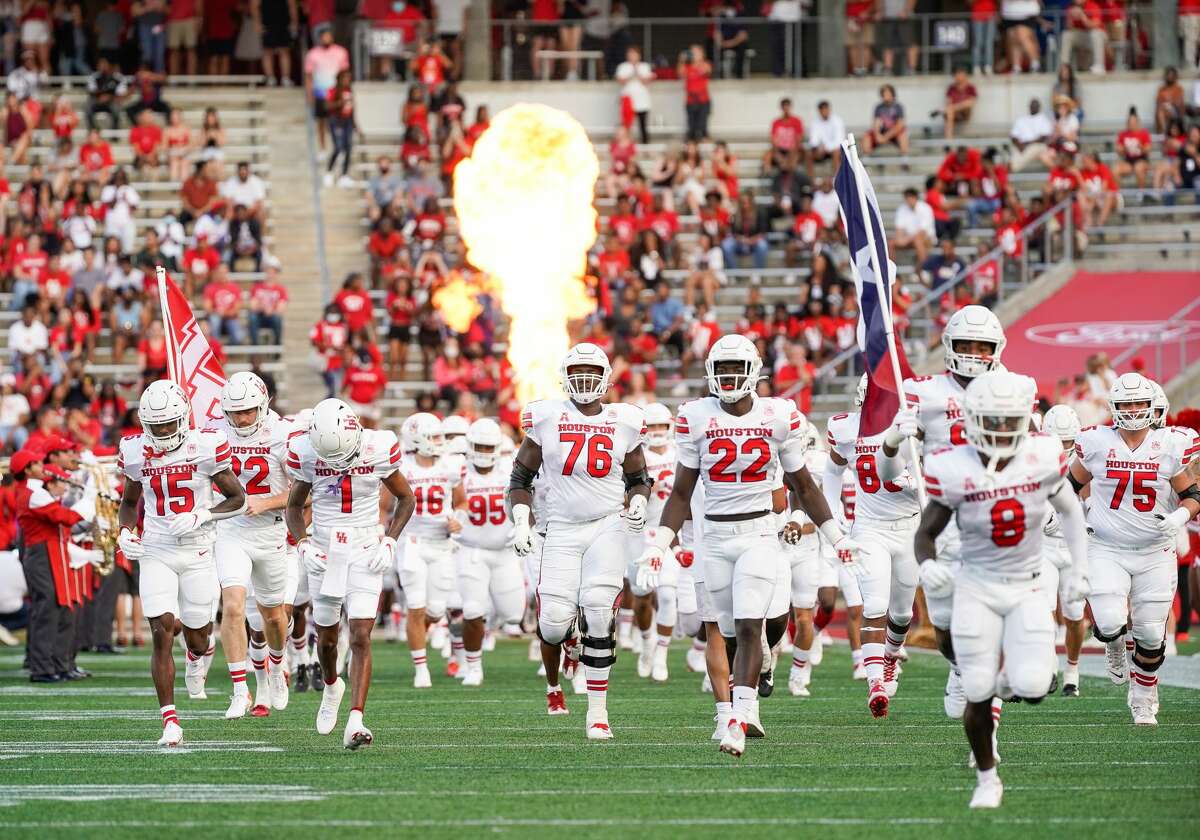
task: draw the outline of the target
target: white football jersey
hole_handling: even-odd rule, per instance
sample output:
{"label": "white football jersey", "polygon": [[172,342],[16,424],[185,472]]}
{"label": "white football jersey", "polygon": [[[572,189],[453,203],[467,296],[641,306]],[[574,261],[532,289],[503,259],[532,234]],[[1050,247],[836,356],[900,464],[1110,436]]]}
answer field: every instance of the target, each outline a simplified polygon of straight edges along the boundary
{"label": "white football jersey", "polygon": [[458,485],[461,474],[461,462],[457,465],[444,458],[439,458],[430,466],[421,466],[415,456],[402,460],[400,469],[412,488],[416,503],[413,514],[404,534],[429,539],[449,539],[448,523],[453,507],[452,499],[454,487]]}
{"label": "white football jersey", "polygon": [[[213,476],[230,468],[230,448],[223,434],[215,430],[189,430],[180,446],[171,452],[163,453],[154,449],[151,441],[142,434],[124,437],[119,445],[118,470],[129,479],[142,484],[144,501],[143,542],[176,545],[179,539],[168,532],[168,523],[174,516],[211,507],[214,503]],[[215,523],[209,521],[196,532],[210,541],[215,538]]]}
{"label": "white football jersey", "polygon": [[543,473],[553,501],[547,522],[588,522],[623,510],[625,493],[623,463],[626,456],[641,445],[645,429],[642,409],[628,404],[606,404],[596,416],[583,415],[571,400],[557,399],[531,402],[522,413],[522,427],[528,437],[541,448]]}
{"label": "white football jersey", "polygon": [[1043,526],[1051,507],[1049,499],[1063,482],[1067,468],[1067,456],[1057,438],[1041,434],[1031,434],[1003,470],[989,476],[977,451],[969,445],[945,447],[928,454],[925,460],[927,492],[932,500],[955,511],[961,542],[961,560],[965,566],[978,566],[998,574],[1021,574],[1041,571],[1043,555]]}
{"label": "white football jersey", "polygon": [[679,464],[698,470],[705,489],[704,515],[725,515],[773,511],[772,491],[780,484],[780,466],[787,473],[805,466],[801,440],[803,419],[793,402],[777,398],[756,398],[750,411],[739,417],[728,413],[716,397],[707,397],[688,402],[680,408],[676,421],[676,442]]}
{"label": "white football jersey", "polygon": [[[255,496],[275,495],[285,491],[290,483],[286,468],[288,440],[294,435],[305,433],[270,409],[260,427],[252,437],[239,437],[225,419],[218,420],[213,426],[227,438],[231,453],[230,466],[242,485],[249,503]],[[283,512],[282,508],[257,515],[244,514],[218,523],[218,532],[236,538],[239,529],[265,530],[270,529],[285,530]]]}
{"label": "white football jersey", "polygon": [[654,483],[649,496],[646,522],[656,524],[660,521],[662,512],[673,488],[676,462],[676,451],[673,444],[669,444],[662,453],[655,452],[648,446],[643,448],[647,472]]}
{"label": "white football jersey", "polygon": [[[886,432],[863,438],[858,435],[860,414],[855,412],[848,414],[838,414],[829,419],[827,426],[827,443],[831,451],[836,451],[846,462],[856,486],[854,506],[856,515],[871,520],[894,520],[911,517],[921,511],[914,479],[906,468],[897,478],[886,482],[881,481],[878,473],[877,460]],[[907,460],[908,446],[902,446],[898,457]]]}
{"label": "white football jersey", "polygon": [[936,375],[915,377],[904,380],[903,389],[907,403],[917,408],[918,426],[923,434],[924,453],[929,453],[946,446],[959,446],[967,443],[962,409],[965,397],[965,389],[949,370]]}
{"label": "white football jersey", "polygon": [[380,488],[382,481],[399,469],[401,454],[398,439],[393,431],[364,429],[357,465],[345,470],[336,470],[317,457],[307,434],[296,435],[289,440],[287,458],[288,472],[292,479],[309,483],[311,487],[313,536],[318,543],[327,544],[331,528],[371,528],[380,525]]}
{"label": "white football jersey", "polygon": [[505,499],[511,472],[511,462],[501,460],[486,473],[480,473],[473,464],[465,464],[460,473],[460,482],[465,496],[467,517],[462,530],[456,538],[463,545],[493,550],[500,549],[509,544],[512,529],[505,506]]}
{"label": "white football jersey", "polygon": [[1175,426],[1150,430],[1137,450],[1131,450],[1114,427],[1094,426],[1082,430],[1075,441],[1075,455],[1092,477],[1090,503],[1087,516],[1088,525],[1098,539],[1109,545],[1141,550],[1168,543],[1172,538],[1158,529],[1156,515],[1168,515],[1179,505],[1170,483],[1171,479],[1187,468],[1200,451],[1200,443],[1194,430]]}

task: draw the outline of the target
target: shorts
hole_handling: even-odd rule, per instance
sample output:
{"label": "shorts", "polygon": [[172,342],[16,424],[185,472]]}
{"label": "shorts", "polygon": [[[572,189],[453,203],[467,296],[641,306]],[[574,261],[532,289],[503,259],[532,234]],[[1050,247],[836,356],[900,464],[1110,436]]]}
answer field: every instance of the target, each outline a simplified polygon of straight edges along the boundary
{"label": "shorts", "polygon": [[412,332],[411,326],[407,325],[393,325],[389,327],[388,338],[389,341],[395,341],[406,344],[411,340]]}
{"label": "shorts", "polygon": [[[938,537],[936,543],[937,553],[936,562],[947,563],[956,576],[961,566],[959,559],[961,550],[960,535],[956,523],[952,520]],[[949,630],[951,621],[954,595],[953,589],[948,595],[933,597],[925,593],[927,609],[931,623],[939,630]]]}
{"label": "shorts", "polygon": [[986,701],[995,695],[1002,655],[1007,684],[1018,697],[1040,698],[1046,694],[1057,667],[1055,648],[1055,628],[1051,613],[1045,607],[1046,597],[1042,590],[1045,584],[1039,577],[1024,582],[987,576],[970,568],[965,568],[956,580],[952,619],[950,629],[954,645],[956,664],[962,676],[963,686],[968,701],[977,703]]}
{"label": "shorts", "polygon": [[1136,641],[1145,644],[1157,644],[1163,639],[1178,580],[1176,556],[1173,544],[1161,545],[1152,548],[1132,549],[1109,545],[1093,537],[1089,539],[1088,552],[1089,577],[1091,592],[1088,599],[1096,628],[1104,633],[1112,633],[1131,619],[1129,627]]}
{"label": "shorts", "polygon": [[579,523],[554,520],[550,522],[543,547],[537,587],[539,606],[550,598],[579,607],[597,609],[614,606],[622,590],[629,542],[623,518],[615,512],[595,520]]}
{"label": "shorts", "polygon": [[734,636],[736,619],[772,619],[787,612],[791,593],[791,569],[778,538],[775,517],[769,515],[750,520],[733,522],[705,521],[703,539],[705,566],[705,582],[717,613],[717,622],[723,636]]}
{"label": "shorts", "polygon": [[286,22],[282,23],[275,22],[265,25],[262,37],[263,47],[266,49],[286,49],[290,47],[294,41],[289,32]]}
{"label": "shorts", "polygon": [[[316,574],[308,571],[308,584],[313,603],[313,619],[318,626],[332,626],[339,623],[343,609],[349,619],[374,619],[378,611],[378,602],[382,589],[384,574],[369,571],[368,565],[379,546],[378,528],[352,528],[347,530],[350,544],[349,556],[344,573],[344,587],[340,586],[341,581],[327,581],[332,571],[332,564]],[[320,538],[314,537],[316,548],[328,552],[330,533],[326,531]],[[345,594],[331,594],[341,588]]]}
{"label": "shorts", "polygon": [[852,18],[847,20],[846,33],[846,43],[848,47],[873,47],[875,43],[875,23],[871,21],[860,21]]}
{"label": "shorts", "polygon": [[218,579],[222,589],[237,586],[249,591],[252,585],[256,601],[266,607],[275,607],[285,602],[287,592],[288,564],[286,536],[277,530],[219,527],[214,549]]}
{"label": "shorts", "polygon": [[169,614],[180,619],[183,625],[190,629],[200,629],[209,623],[219,595],[219,587],[212,546],[200,544],[192,546],[145,544],[145,553],[139,562],[139,575],[138,584],[145,616],[150,619]]}
{"label": "shorts", "polygon": [[313,114],[314,118],[323,120],[328,118],[327,104],[323,93],[314,95],[313,106]]}
{"label": "shorts", "polygon": [[879,46],[885,49],[893,49],[902,48],[916,44],[916,21],[905,19],[883,19],[878,22]]}
{"label": "shorts", "polygon": [[48,22],[43,19],[28,19],[21,24],[20,37],[22,45],[29,46],[41,46],[50,44],[50,30]]}
{"label": "shorts", "polygon": [[1039,21],[1037,17],[1032,17],[1021,19],[1002,19],[1000,22],[1000,31],[1004,32],[1023,27],[1035,32],[1037,28]]}
{"label": "shorts", "polygon": [[139,588],[138,584],[139,570],[139,561],[129,561],[132,571],[127,571],[119,566],[115,568],[114,572],[117,576],[118,595],[129,595],[135,597],[139,597]]}
{"label": "shorts", "polygon": [[429,617],[437,619],[445,614],[451,592],[454,588],[454,568],[452,554],[452,544],[449,539],[432,539],[410,536],[401,541],[401,553],[398,559],[398,573],[408,609],[424,609]]}
{"label": "shorts", "polygon": [[234,38],[210,38],[206,41],[209,55],[222,56],[232,56],[234,48]]}
{"label": "shorts", "polygon": [[511,547],[492,549],[462,545],[456,552],[456,561],[458,588],[462,596],[463,619],[478,619],[490,614],[494,626],[519,621],[523,615],[525,603],[523,570],[520,561]]}
{"label": "shorts", "polygon": [[195,49],[198,43],[198,21],[195,17],[181,20],[168,21],[166,28],[168,49]]}
{"label": "shorts", "polygon": [[878,618],[887,615],[902,623],[910,619],[918,580],[918,569],[914,554],[914,537],[919,517],[915,515],[902,520],[884,521],[856,518],[849,535],[861,548],[859,563],[864,571],[862,577],[856,579],[857,587],[861,594],[864,618]]}

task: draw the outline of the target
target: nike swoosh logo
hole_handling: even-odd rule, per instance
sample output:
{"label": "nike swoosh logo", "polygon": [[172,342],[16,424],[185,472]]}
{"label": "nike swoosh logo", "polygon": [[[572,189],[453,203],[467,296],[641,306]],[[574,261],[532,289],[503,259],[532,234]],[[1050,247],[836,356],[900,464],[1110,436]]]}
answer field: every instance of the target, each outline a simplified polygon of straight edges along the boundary
{"label": "nike swoosh logo", "polygon": [[198,552],[198,553],[200,557],[206,556],[208,552],[207,550],[202,550]]}

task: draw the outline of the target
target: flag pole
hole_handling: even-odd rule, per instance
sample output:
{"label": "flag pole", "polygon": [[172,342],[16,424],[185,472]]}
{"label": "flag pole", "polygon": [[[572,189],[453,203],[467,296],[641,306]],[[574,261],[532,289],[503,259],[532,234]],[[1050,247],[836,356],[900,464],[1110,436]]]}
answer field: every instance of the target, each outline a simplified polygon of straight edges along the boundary
{"label": "flag pole", "polygon": [[[874,234],[873,217],[866,196],[865,186],[868,176],[858,154],[856,142],[853,134],[849,134],[843,144],[844,159],[843,165],[849,164],[854,168],[856,188],[869,249],[869,257],[873,272],[893,374],[901,407],[907,409],[908,405],[902,384],[903,378],[898,357],[888,285],[892,279],[885,274],[886,266],[880,267]],[[926,504],[925,484],[916,439],[908,438],[912,474],[916,479],[916,488],[920,504],[924,508]]]}
{"label": "flag pole", "polygon": [[156,265],[156,278],[160,301],[160,310],[167,347],[168,375],[172,381],[179,383],[179,363],[170,316],[169,300],[166,282],[167,278],[166,269],[160,265]]}

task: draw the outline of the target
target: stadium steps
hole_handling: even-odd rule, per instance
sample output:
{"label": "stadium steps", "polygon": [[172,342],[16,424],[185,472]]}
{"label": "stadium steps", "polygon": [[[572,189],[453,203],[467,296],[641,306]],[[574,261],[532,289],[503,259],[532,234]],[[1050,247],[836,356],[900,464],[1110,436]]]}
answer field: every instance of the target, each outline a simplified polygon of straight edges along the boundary
{"label": "stadium steps", "polygon": [[290,295],[284,334],[284,360],[287,370],[287,387],[279,395],[284,409],[291,411],[313,405],[324,396],[324,387],[316,370],[308,362],[312,354],[307,327],[317,320],[325,302],[316,236],[316,214],[312,203],[311,181],[313,164],[309,151],[301,91],[282,89],[259,92],[265,101],[265,132],[273,168],[271,180],[272,218],[275,242],[271,249],[283,264],[281,275]]}

